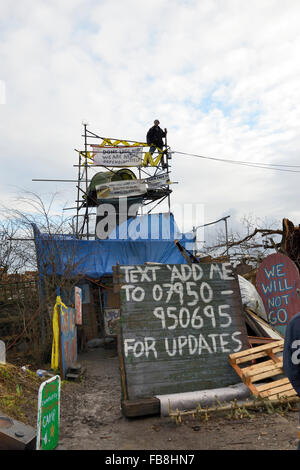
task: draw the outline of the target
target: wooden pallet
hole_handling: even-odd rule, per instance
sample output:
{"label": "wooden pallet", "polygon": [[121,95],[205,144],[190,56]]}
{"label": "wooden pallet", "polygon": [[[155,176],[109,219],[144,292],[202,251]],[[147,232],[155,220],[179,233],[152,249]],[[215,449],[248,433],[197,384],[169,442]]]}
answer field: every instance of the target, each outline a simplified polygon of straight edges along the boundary
{"label": "wooden pallet", "polygon": [[[229,362],[239,376],[253,394],[262,398],[267,398],[270,400],[276,400],[283,397],[296,397],[298,396],[287,377],[281,377],[268,383],[255,383],[263,380],[283,375],[283,361],[282,357],[278,357],[283,351],[284,340],[276,340],[276,341],[266,344],[245,350],[229,355]],[[258,359],[262,362],[252,363]],[[241,367],[242,363],[244,367]]]}

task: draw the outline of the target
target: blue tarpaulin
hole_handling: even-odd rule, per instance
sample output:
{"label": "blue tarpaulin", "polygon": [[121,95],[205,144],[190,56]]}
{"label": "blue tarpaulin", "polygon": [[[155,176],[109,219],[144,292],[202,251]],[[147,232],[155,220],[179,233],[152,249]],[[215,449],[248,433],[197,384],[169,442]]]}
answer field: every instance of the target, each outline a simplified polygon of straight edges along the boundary
{"label": "blue tarpaulin", "polygon": [[97,279],[103,276],[112,274],[112,267],[117,264],[124,265],[140,265],[146,262],[153,262],[173,264],[186,264],[185,260],[174,243],[176,239],[188,250],[192,249],[194,239],[192,233],[181,234],[175,222],[173,214],[151,214],[144,216],[140,216],[128,220],[122,224],[105,240],[78,240],[75,236],[51,235],[41,233],[36,226],[33,227],[40,274],[41,276],[53,274],[73,277],[79,275]]}

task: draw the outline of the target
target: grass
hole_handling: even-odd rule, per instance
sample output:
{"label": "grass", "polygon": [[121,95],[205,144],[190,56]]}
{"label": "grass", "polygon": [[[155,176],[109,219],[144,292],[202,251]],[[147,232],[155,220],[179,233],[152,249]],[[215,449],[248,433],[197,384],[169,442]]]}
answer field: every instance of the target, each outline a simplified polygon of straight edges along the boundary
{"label": "grass", "polygon": [[36,424],[38,393],[39,388],[42,381],[34,372],[29,370],[24,371],[19,367],[8,363],[6,364],[0,364],[0,412],[31,426],[35,426]]}
{"label": "grass", "polygon": [[[49,379],[49,377],[39,378],[35,372],[27,368],[25,371],[19,366],[8,363],[6,364],[0,364],[0,413],[7,415],[12,418],[34,427],[36,427],[38,399],[38,394],[39,388],[42,382]],[[73,384],[65,380],[61,380],[61,390],[72,388]]]}

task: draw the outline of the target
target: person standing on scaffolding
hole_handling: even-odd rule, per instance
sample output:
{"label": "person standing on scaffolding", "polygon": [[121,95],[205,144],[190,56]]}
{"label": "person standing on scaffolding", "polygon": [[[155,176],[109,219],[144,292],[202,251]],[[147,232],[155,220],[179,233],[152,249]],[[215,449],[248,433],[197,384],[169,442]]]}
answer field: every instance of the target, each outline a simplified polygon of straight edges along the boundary
{"label": "person standing on scaffolding", "polygon": [[[165,138],[167,134],[167,130],[165,127],[164,132],[159,126],[160,123],[159,120],[154,120],[154,126],[153,126],[148,130],[146,138],[147,139],[147,143],[150,147],[149,152],[150,152],[152,156],[153,154],[157,148],[159,152],[161,151],[162,153],[164,144],[163,142],[163,138]],[[164,162],[163,165],[164,167]]]}

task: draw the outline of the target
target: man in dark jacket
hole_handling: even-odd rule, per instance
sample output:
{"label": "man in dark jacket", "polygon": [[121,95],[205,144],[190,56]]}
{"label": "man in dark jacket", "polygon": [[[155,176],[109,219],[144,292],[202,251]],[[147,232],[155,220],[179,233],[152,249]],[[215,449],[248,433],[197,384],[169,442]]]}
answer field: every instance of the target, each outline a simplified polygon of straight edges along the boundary
{"label": "man in dark jacket", "polygon": [[[287,326],[285,333],[284,343],[283,360],[283,367],[284,371],[298,395],[300,396],[300,313],[298,313],[292,317]],[[300,450],[300,427],[298,428],[298,436],[299,440],[297,449]],[[300,426],[300,408],[299,410],[299,426]]]}
{"label": "man in dark jacket", "polygon": [[167,132],[167,128],[163,131],[159,126],[159,120],[155,120],[154,122],[154,126],[150,128],[148,132],[147,133],[147,143],[150,147],[149,151],[152,155],[153,154],[157,147],[162,150],[164,144],[162,139],[166,136]]}

